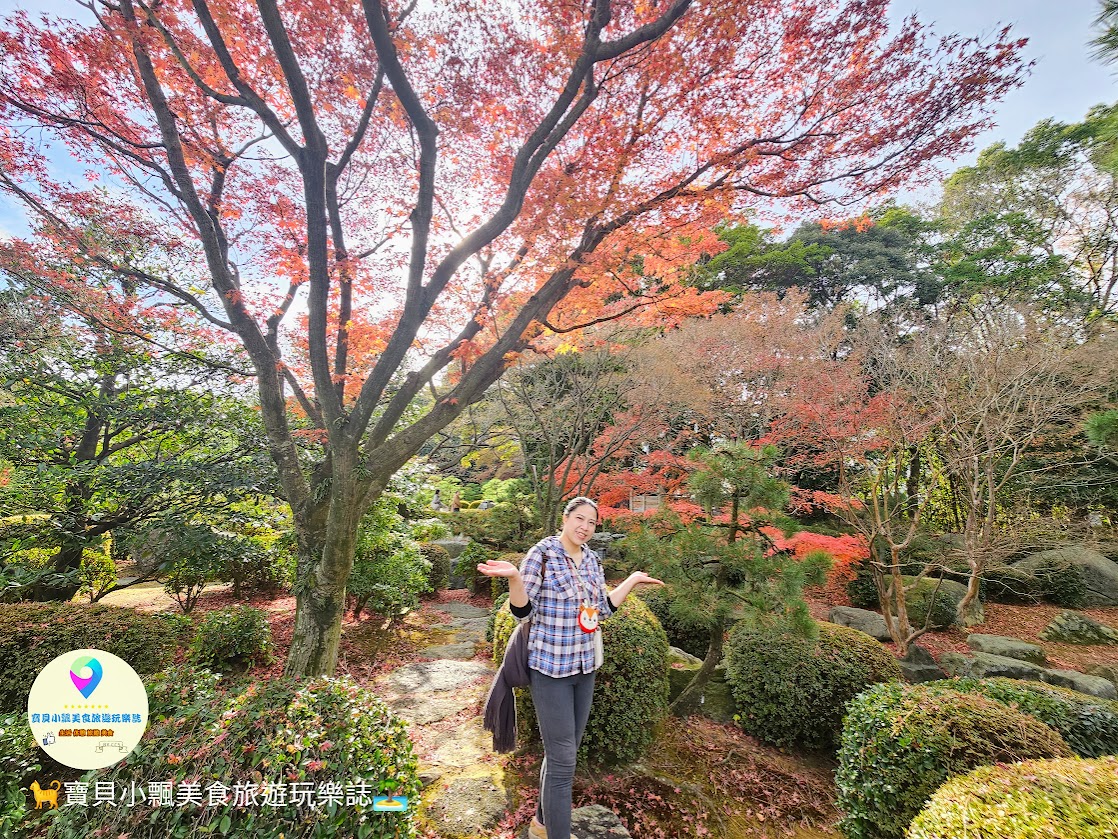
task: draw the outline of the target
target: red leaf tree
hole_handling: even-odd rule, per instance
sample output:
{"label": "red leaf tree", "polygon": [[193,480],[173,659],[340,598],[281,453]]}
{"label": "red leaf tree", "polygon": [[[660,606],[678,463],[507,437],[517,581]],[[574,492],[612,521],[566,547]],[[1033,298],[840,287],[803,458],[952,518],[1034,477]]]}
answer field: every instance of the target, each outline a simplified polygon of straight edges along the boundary
{"label": "red leaf tree", "polygon": [[[325,0],[103,0],[76,4],[79,21],[12,16],[0,38],[0,185],[39,220],[40,246],[111,269],[152,306],[189,307],[242,348],[257,378],[262,414],[298,538],[298,615],[286,670],[294,675],[333,671],[358,520],[397,469],[499,377],[508,355],[557,332],[624,315],[652,323],[697,310],[701,302],[678,282],[699,253],[718,250],[709,230],[757,200],[850,203],[930,173],[930,162],[959,150],[985,122],[988,105],[1021,80],[1020,44],[1003,31],[984,41],[933,37],[913,18],[890,35],[885,0],[738,0],[643,2],[416,3]],[[312,457],[297,447],[287,412],[290,394],[323,432]],[[458,374],[417,418],[405,410],[452,363]],[[123,236],[149,243],[145,252],[113,246]],[[91,238],[91,227],[115,234]]]}

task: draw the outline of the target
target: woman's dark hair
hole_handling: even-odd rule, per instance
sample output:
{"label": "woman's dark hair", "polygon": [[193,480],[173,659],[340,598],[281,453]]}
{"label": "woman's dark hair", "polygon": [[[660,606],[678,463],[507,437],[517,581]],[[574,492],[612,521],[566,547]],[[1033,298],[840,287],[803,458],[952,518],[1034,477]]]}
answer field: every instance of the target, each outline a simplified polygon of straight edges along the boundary
{"label": "woman's dark hair", "polygon": [[597,514],[598,504],[588,497],[580,496],[568,501],[563,510],[563,515],[567,516],[576,508],[584,504],[590,505]]}

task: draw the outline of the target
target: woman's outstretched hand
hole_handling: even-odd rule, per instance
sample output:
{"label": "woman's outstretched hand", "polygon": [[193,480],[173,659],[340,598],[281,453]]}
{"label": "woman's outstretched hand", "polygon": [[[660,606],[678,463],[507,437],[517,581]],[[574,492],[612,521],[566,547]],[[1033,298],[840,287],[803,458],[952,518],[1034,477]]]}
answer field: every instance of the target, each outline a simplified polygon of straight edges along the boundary
{"label": "woman's outstretched hand", "polygon": [[510,578],[519,576],[519,568],[511,562],[492,560],[476,565],[477,572],[489,577],[501,577]]}
{"label": "woman's outstretched hand", "polygon": [[664,585],[664,581],[651,577],[646,573],[642,571],[636,571],[631,574],[630,577],[634,585],[644,584],[659,585]]}

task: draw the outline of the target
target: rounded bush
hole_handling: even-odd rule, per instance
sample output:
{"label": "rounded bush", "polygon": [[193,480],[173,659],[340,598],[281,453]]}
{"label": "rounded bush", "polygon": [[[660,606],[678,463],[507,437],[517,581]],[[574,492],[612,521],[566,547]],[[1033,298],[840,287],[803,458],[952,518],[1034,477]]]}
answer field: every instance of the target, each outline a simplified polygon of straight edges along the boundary
{"label": "rounded bush", "polygon": [[489,578],[475,571],[477,565],[497,558],[498,554],[495,550],[486,547],[476,542],[469,542],[454,563],[454,572],[465,580],[468,590],[473,594],[487,590],[490,584]]}
{"label": "rounded bush", "polygon": [[[602,667],[597,671],[591,711],[579,756],[580,763],[599,765],[621,765],[631,763],[639,758],[652,741],[654,726],[667,716],[669,687],[668,676],[668,641],[656,618],[638,598],[628,598],[619,610],[602,623],[604,658]],[[495,615],[493,660],[500,662],[516,621],[505,604]],[[528,689],[516,689],[519,734],[536,736],[537,722]]]}
{"label": "rounded bush", "polygon": [[982,696],[960,693],[934,683],[916,685],[884,684],[875,686],[852,700],[842,733],[837,774],[838,806],[844,815],[838,826],[848,839],[899,839],[933,792],[949,778],[979,766],[1039,758],[1071,757],[1071,752],[1058,733],[1033,717]]}
{"label": "rounded bush", "polygon": [[781,746],[795,745],[811,749],[835,749],[840,734],[846,707],[852,698],[875,683],[902,680],[902,670],[893,655],[877,641],[853,629],[821,621],[816,638],[808,638],[783,627],[752,629],[740,623],[730,634],[726,657],[727,680],[739,711],[739,723],[745,731],[763,741]]}
{"label": "rounded bush", "polygon": [[936,792],[908,829],[908,839],[956,839],[963,836],[978,839],[1112,839],[1118,824],[1118,759],[1107,757],[1093,760],[1069,759],[1027,761],[1010,765],[985,766],[949,781]]}
{"label": "rounded bush", "polygon": [[[508,592],[504,592],[497,596],[492,607],[489,612],[486,629],[485,640],[489,642],[493,642],[497,615],[510,597]],[[507,644],[507,635],[505,644]]]}
{"label": "rounded bush", "polygon": [[419,543],[420,554],[430,565],[428,580],[431,592],[435,592],[446,589],[449,584],[451,569],[451,559],[448,551],[444,547],[429,542]]}
{"label": "rounded bush", "polygon": [[0,711],[26,711],[27,697],[34,680],[42,668],[61,653],[82,648],[93,648],[112,653],[126,661],[142,676],[165,669],[173,660],[178,636],[171,623],[154,616],[119,607],[73,603],[23,603],[19,604],[0,604],[0,676]]}
{"label": "rounded bush", "polygon": [[244,672],[254,663],[267,663],[274,659],[270,624],[265,611],[241,605],[208,612],[199,623],[189,649],[189,659],[196,665],[222,671]]}
{"label": "rounded bush", "polygon": [[[389,791],[415,800],[419,791],[416,757],[403,725],[372,692],[347,679],[319,678],[303,683],[286,680],[253,684],[234,698],[219,693],[212,701],[193,702],[178,714],[154,722],[135,751],[121,763],[84,777],[90,783],[113,782],[117,789],[129,789],[132,782],[144,789],[150,780],[171,781],[175,790],[188,783],[200,784],[202,803],[160,807],[64,807],[57,810],[48,835],[51,839],[113,839],[123,834],[183,839],[200,835],[258,837],[263,838],[348,836],[381,839],[416,836],[412,808],[401,813],[372,812],[372,797]],[[219,783],[230,787],[252,783],[257,805],[236,806],[232,795],[225,803],[208,804],[212,788]]]}
{"label": "rounded bush", "polygon": [[1059,733],[1074,753],[1083,758],[1093,758],[1108,755],[1118,755],[1118,703],[1059,687],[1038,682],[1024,681],[998,677],[987,679],[966,678],[951,681],[951,687],[959,692],[980,694],[1038,719]]}
{"label": "rounded bush", "polygon": [[879,595],[870,569],[864,565],[858,568],[855,576],[847,585],[847,594],[853,606],[861,609],[876,610],[880,608]]}
{"label": "rounded bush", "polygon": [[666,588],[656,588],[640,594],[640,598],[661,623],[670,644],[692,655],[702,658],[706,657],[710,643],[711,631],[710,624],[692,613],[688,614],[685,609],[681,609],[672,593]]}

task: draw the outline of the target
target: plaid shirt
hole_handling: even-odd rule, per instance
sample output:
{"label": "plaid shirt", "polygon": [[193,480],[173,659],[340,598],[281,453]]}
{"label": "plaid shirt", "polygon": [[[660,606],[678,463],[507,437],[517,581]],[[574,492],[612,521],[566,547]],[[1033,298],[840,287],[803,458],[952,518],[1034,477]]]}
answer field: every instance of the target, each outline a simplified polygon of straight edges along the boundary
{"label": "plaid shirt", "polygon": [[[594,672],[594,633],[583,632],[576,621],[584,597],[577,578],[572,569],[575,563],[567,555],[558,536],[549,536],[530,549],[521,566],[520,570],[531,610],[521,621],[534,617],[528,641],[528,666],[548,676],[559,678],[581,673]],[[600,560],[596,553],[584,546],[582,562],[578,567],[591,603],[598,605],[600,620],[609,617],[614,611],[610,603]]]}

